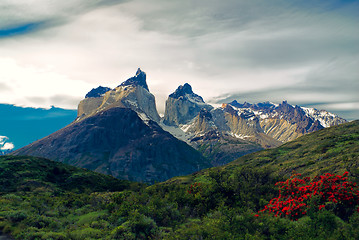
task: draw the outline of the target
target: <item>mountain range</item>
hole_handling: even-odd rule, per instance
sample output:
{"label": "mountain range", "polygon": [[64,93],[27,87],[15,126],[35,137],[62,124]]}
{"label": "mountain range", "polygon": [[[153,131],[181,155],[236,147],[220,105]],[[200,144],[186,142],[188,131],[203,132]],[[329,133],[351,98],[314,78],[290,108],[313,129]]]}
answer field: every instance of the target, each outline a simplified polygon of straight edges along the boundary
{"label": "mountain range", "polygon": [[70,125],[48,136],[18,150],[12,154],[17,155],[27,155],[44,157],[112,175],[119,178],[144,182],[163,181],[172,177],[191,173],[207,167],[223,165],[236,159],[241,156],[267,148],[273,148],[306,134],[328,127],[346,122],[347,121],[331,113],[314,109],[291,105],[284,101],[280,104],[276,104],[268,102],[255,104],[245,103],[241,104],[236,101],[228,103],[216,108],[205,102],[202,97],[194,93],[191,86],[187,83],[178,87],[167,99],[164,117],[160,117],[156,109],[155,98],[150,92],[146,80],[146,73],[139,68],[134,76],[128,79],[115,88],[99,87],[91,90],[79,104],[77,118]]}

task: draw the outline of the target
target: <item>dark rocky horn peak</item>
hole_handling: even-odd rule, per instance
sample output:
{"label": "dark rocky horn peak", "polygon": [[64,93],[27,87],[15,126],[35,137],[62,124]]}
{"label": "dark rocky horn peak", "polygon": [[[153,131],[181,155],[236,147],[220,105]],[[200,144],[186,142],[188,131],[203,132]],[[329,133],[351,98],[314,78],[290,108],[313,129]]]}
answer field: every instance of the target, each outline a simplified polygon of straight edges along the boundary
{"label": "dark rocky horn peak", "polygon": [[118,86],[124,86],[133,85],[140,86],[149,91],[149,89],[146,80],[146,73],[141,70],[139,67],[138,69],[135,76],[130,78]]}
{"label": "dark rocky horn peak", "polygon": [[190,95],[196,99],[197,101],[204,102],[204,101],[202,97],[194,93],[190,84],[186,83],[184,85],[180,85],[176,90],[175,92],[169,95],[169,97],[179,99],[181,97],[185,97],[186,95]]}
{"label": "dark rocky horn peak", "polygon": [[179,87],[178,89],[180,89],[185,93],[190,94],[194,93],[193,92],[191,85],[187,83],[183,84],[185,85]]}
{"label": "dark rocky horn peak", "polygon": [[235,100],[229,103],[229,104],[234,107],[241,108],[250,108],[254,105],[253,104],[246,102],[245,102],[242,104],[237,102],[239,101]]}
{"label": "dark rocky horn peak", "polygon": [[294,107],[292,105],[288,104],[286,100],[284,101],[280,104],[278,105],[277,110],[281,111],[282,112],[290,112],[294,110]]}
{"label": "dark rocky horn peak", "polygon": [[99,86],[100,87],[94,88],[89,92],[86,94],[85,98],[93,98],[100,97],[107,92],[111,90],[111,88]]}

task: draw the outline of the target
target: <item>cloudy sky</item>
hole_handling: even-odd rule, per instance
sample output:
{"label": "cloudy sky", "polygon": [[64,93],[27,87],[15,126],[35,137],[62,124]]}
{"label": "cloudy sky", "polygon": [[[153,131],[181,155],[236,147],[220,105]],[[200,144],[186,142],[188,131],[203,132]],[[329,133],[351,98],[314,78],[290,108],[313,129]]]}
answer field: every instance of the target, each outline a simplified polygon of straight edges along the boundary
{"label": "cloudy sky", "polygon": [[114,87],[135,74],[138,67],[147,73],[149,89],[156,97],[159,111],[163,111],[165,98],[181,84],[190,83],[195,91],[209,103],[219,103],[233,100],[253,102],[288,100],[289,103],[329,110],[351,120],[359,118],[359,0],[314,0],[310,1],[294,0],[183,0],[179,1],[159,0],[0,0],[0,103],[16,104],[20,106],[45,107],[55,106],[74,110],[87,92],[98,85]]}

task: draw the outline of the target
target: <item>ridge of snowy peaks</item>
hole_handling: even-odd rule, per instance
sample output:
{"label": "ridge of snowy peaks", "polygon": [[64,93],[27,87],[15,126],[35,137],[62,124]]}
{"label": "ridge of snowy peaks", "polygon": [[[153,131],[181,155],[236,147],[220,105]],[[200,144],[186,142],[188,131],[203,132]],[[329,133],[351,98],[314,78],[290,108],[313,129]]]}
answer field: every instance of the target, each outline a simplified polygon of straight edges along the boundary
{"label": "ridge of snowy peaks", "polygon": [[83,99],[78,106],[78,115],[76,121],[77,122],[107,109],[115,107],[129,108],[135,111],[142,120],[147,121],[152,120],[156,122],[160,122],[160,117],[157,112],[154,95],[149,92],[146,80],[146,73],[139,68],[136,73],[135,76],[128,79],[115,88],[107,91],[107,88],[100,87],[92,90],[86,95],[95,96]]}
{"label": "ridge of snowy peaks", "polygon": [[242,105],[235,100],[228,104],[234,107],[251,112],[261,119],[272,118],[283,118],[293,122],[303,121],[304,119],[309,118],[313,125],[317,120],[321,126],[325,128],[348,122],[344,119],[335,114],[329,112],[325,110],[319,110],[312,108],[303,107],[296,105],[290,105],[287,101],[283,101],[281,104],[277,104],[269,102],[258,103],[256,104],[252,104],[245,102]]}
{"label": "ridge of snowy peaks", "polygon": [[[195,94],[189,84],[185,84],[177,89],[174,93],[170,94],[166,102],[165,115],[161,123],[161,127],[176,137],[186,142],[210,159],[213,165],[221,165],[233,160],[237,157],[264,148],[273,148],[306,134],[331,126],[346,122],[346,120],[326,111],[290,105],[287,101],[277,104],[269,102],[265,102],[253,104],[247,102],[241,103],[235,101],[225,104],[218,108],[214,108],[204,102],[202,98]],[[193,101],[193,96],[197,96],[197,101]],[[239,147],[242,143],[244,147]]]}

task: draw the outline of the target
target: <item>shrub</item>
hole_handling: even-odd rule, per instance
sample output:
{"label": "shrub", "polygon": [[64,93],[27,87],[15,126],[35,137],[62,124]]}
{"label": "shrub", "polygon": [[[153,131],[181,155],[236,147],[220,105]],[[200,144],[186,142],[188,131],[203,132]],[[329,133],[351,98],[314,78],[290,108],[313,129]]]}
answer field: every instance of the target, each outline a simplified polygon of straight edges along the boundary
{"label": "shrub", "polygon": [[354,183],[347,181],[348,172],[345,172],[342,176],[328,173],[324,175],[318,176],[312,179],[308,177],[302,178],[300,174],[295,174],[285,181],[276,183],[279,188],[279,196],[271,200],[259,213],[266,212],[274,213],[277,217],[288,217],[292,220],[296,220],[312,211],[312,213],[325,209],[332,210],[336,215],[344,219],[346,219],[356,211],[359,211],[359,190],[358,186]]}

